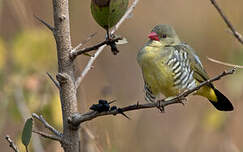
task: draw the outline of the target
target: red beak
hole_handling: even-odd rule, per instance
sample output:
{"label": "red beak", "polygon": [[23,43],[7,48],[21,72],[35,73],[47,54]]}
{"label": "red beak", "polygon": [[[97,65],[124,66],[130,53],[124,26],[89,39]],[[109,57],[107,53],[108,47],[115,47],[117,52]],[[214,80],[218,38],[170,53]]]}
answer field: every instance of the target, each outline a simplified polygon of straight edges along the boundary
{"label": "red beak", "polygon": [[152,32],[148,34],[148,38],[150,38],[152,40],[160,41],[159,38],[158,34],[154,32]]}

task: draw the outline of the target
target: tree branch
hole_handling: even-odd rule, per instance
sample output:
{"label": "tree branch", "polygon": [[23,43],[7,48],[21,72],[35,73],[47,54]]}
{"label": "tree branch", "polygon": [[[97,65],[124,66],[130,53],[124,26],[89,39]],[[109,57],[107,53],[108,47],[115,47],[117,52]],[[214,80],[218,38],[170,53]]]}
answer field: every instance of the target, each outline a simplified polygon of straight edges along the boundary
{"label": "tree branch", "polygon": [[243,69],[243,66],[241,65],[237,65],[225,62],[221,61],[211,58],[207,57],[208,60],[215,63],[227,66],[232,67]]}
{"label": "tree branch", "polygon": [[90,40],[95,36],[97,32],[90,34],[87,39],[78,44],[75,48],[74,47],[70,53],[72,54],[72,52],[74,52],[78,50],[79,48]]}
{"label": "tree branch", "polygon": [[58,81],[57,81],[53,78],[49,72],[46,73],[48,76],[52,81],[58,89],[60,89],[60,85],[59,85]]}
{"label": "tree branch", "polygon": [[79,55],[90,52],[91,51],[97,50],[98,48],[104,45],[108,45],[112,43],[117,42],[117,41],[123,39],[119,37],[118,38],[106,40],[95,45],[87,48],[83,48],[79,50],[73,51],[71,51],[70,56],[71,59],[73,60]]}
{"label": "tree branch", "polygon": [[82,114],[77,113],[72,115],[73,116],[69,118],[69,123],[74,124],[72,125],[77,126],[86,121],[91,120],[97,117],[108,115],[113,115],[120,114],[123,112],[131,111],[136,110],[151,108],[160,107],[164,107],[169,105],[178,103],[182,103],[182,101],[181,100],[188,96],[190,94],[197,90],[198,90],[203,86],[215,81],[218,80],[223,77],[234,73],[236,69],[237,68],[234,68],[228,71],[225,71],[218,75],[208,80],[201,83],[201,84],[194,88],[190,90],[188,90],[171,99],[167,98],[165,98],[154,103],[139,104],[139,103],[123,107],[124,108],[119,108],[111,111],[103,112],[100,113],[96,111],[92,111]]}
{"label": "tree branch", "polygon": [[11,147],[15,152],[19,152],[18,148],[17,147],[13,141],[11,139],[9,135],[6,135],[5,139],[8,141],[9,145],[9,147]]}
{"label": "tree branch", "polygon": [[78,112],[78,105],[77,100],[75,83],[74,62],[70,59],[69,54],[72,49],[71,42],[70,30],[69,9],[69,0],[52,0],[53,4],[54,30],[54,35],[56,43],[58,63],[58,76],[64,76],[68,78],[67,80],[63,81],[59,81],[60,87],[59,91],[62,111],[63,129],[63,135],[62,139],[69,142],[68,144],[61,142],[62,146],[65,152],[80,152],[80,133],[79,128],[72,128],[68,122],[68,118],[74,113]]}
{"label": "tree branch", "polygon": [[222,10],[218,5],[216,1],[217,0],[210,0],[211,2],[218,12],[223,19],[225,23],[226,23],[228,27],[232,32],[235,38],[242,44],[243,44],[243,40],[241,34],[239,32],[238,33],[234,27],[224,14]]}
{"label": "tree branch", "polygon": [[33,132],[45,138],[46,138],[57,141],[62,142],[62,138],[55,135],[51,135],[44,132],[39,131],[35,130],[31,131]]}
{"label": "tree branch", "polygon": [[53,32],[54,31],[54,27],[53,27],[49,24],[37,16],[35,14],[34,16],[38,21],[44,25],[50,30]]}
{"label": "tree branch", "polygon": [[33,112],[32,117],[40,121],[47,129],[53,133],[58,137],[59,137],[59,138],[63,136],[62,133],[61,133],[58,131],[45,120],[42,116],[43,115],[38,116],[35,112],[34,114]]}
{"label": "tree branch", "polygon": [[[99,48],[93,56],[91,57],[86,66],[79,77],[77,79],[75,83],[76,87],[77,88],[78,88],[84,78],[92,67],[93,64],[97,58],[102,52],[103,50],[106,46],[107,45],[104,45],[100,47]],[[140,0],[134,0],[133,2],[124,15],[121,19],[115,26],[111,32],[111,34],[114,34],[115,30],[116,32],[120,26],[129,16],[132,12],[139,1]]]}

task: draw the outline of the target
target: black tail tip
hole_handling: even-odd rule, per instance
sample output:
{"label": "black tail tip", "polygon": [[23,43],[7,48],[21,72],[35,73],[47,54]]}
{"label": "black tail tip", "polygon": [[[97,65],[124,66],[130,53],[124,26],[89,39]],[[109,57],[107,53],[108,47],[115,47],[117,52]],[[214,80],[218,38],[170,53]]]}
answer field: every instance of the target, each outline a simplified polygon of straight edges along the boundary
{"label": "black tail tip", "polygon": [[210,101],[214,106],[217,110],[222,111],[233,111],[234,109],[233,105],[232,104],[227,98],[227,97],[224,96],[221,92],[214,88],[214,90],[218,100],[217,102],[214,101]]}

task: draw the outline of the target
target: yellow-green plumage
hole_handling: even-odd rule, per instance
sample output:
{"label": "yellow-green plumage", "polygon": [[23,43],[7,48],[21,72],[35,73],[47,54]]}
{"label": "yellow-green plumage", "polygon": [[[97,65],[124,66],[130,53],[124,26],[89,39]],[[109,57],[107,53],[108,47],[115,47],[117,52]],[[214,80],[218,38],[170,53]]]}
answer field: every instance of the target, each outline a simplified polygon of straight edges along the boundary
{"label": "yellow-green plumage", "polygon": [[151,86],[151,91],[152,91],[154,95],[159,95],[157,94],[162,93],[166,96],[172,96],[176,94],[177,94],[177,90],[176,90],[172,87],[173,85],[173,81],[172,77],[173,73],[170,70],[168,66],[165,66],[166,59],[170,52],[169,51],[165,51],[161,52],[161,47],[163,47],[161,43],[154,41],[147,45],[141,50],[139,55],[138,56],[138,62],[142,69],[143,73],[144,80],[148,83],[148,86]]}
{"label": "yellow-green plumage", "polygon": [[[139,52],[137,56],[137,60],[142,70],[143,76],[145,83],[146,99],[153,102],[159,94],[163,94],[167,97],[171,96],[175,96],[184,91],[188,89],[192,89],[201,83],[209,78],[200,61],[198,56],[196,55],[194,51],[188,44],[182,43],[172,27],[168,25],[158,25],[153,28],[152,32],[159,37],[155,38],[151,37],[151,38]],[[195,94],[206,97],[218,110],[227,111],[233,110],[233,107],[229,100],[212,85],[214,84],[209,84],[211,85],[204,86],[195,93]]]}

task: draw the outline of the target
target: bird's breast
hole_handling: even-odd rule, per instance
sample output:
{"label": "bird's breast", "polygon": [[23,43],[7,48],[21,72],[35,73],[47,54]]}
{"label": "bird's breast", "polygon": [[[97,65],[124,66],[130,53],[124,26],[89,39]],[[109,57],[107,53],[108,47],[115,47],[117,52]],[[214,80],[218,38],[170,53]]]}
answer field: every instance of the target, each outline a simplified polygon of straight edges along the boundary
{"label": "bird's breast", "polygon": [[165,64],[168,57],[160,54],[162,53],[160,52],[156,52],[152,47],[148,47],[147,46],[146,51],[142,52],[138,57],[138,61],[143,73],[144,80],[151,88],[151,90],[155,96],[161,93],[165,95],[166,96],[170,96],[176,93],[177,92],[176,88],[173,87],[173,75],[171,71],[167,65]]}

